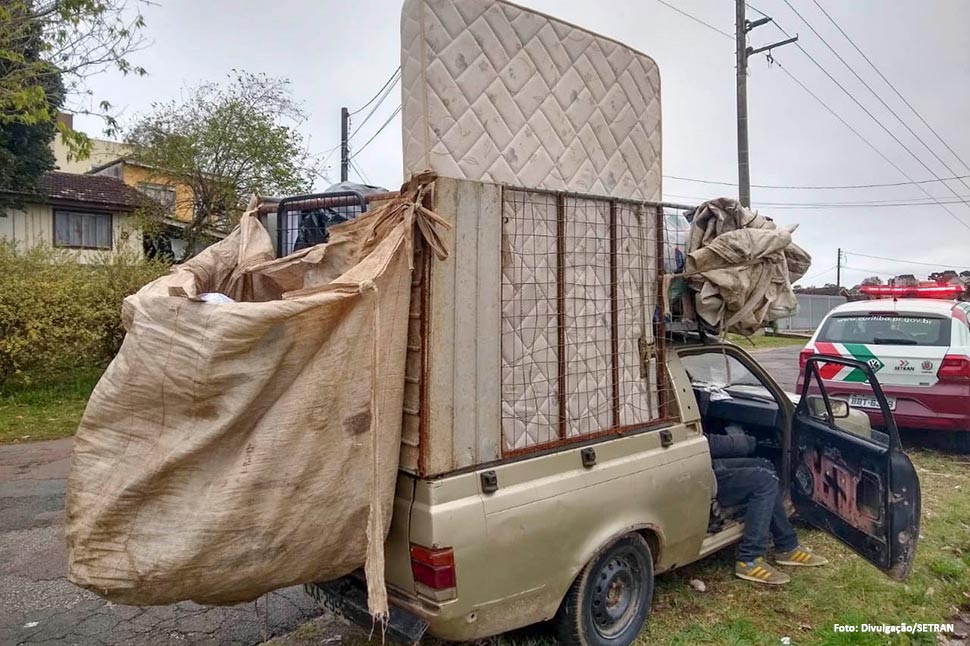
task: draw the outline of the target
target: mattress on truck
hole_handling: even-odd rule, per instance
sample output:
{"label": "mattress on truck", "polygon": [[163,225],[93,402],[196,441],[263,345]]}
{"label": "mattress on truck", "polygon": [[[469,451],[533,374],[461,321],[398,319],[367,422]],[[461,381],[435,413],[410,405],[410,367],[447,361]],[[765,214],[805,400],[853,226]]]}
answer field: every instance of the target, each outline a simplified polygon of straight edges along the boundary
{"label": "mattress on truck", "polygon": [[439,177],[435,184],[432,210],[455,226],[443,235],[451,255],[442,261],[419,251],[412,291],[401,468],[425,476],[433,476],[596,437],[634,431],[659,421],[665,414],[660,392],[662,367],[653,321],[658,303],[658,239],[660,211],[651,203],[502,186],[497,184]]}
{"label": "mattress on truck", "polygon": [[405,0],[401,18],[402,118],[405,177],[430,169],[441,176],[532,188],[577,192],[630,199],[660,201],[661,191],[661,116],[659,68],[650,57],[609,38],[507,2],[491,0]]}
{"label": "mattress on truck", "polygon": [[451,255],[445,262],[420,257],[413,283],[401,468],[429,477],[611,433],[636,429],[657,420],[664,413],[658,392],[657,342],[652,323],[658,303],[658,208],[661,190],[661,128],[659,71],[651,58],[616,41],[511,3],[493,0],[406,0],[402,13],[402,117],[405,176],[431,170],[438,176],[432,209],[456,226],[447,234]]}

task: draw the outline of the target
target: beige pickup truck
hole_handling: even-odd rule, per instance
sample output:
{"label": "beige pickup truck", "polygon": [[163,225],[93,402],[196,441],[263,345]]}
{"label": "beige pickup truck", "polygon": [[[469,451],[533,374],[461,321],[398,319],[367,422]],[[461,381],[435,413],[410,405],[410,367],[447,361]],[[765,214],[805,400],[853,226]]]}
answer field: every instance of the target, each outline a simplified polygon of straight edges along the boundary
{"label": "beige pickup truck", "polygon": [[[637,637],[650,613],[655,577],[734,544],[743,532],[741,509],[719,509],[706,433],[744,432],[757,438],[757,454],[774,462],[793,509],[802,519],[831,534],[894,580],[907,576],[919,534],[920,489],[916,473],[902,449],[887,403],[868,364],[826,357],[808,360],[801,397],[792,397],[744,350],[732,344],[675,342],[661,293],[665,205],[512,188],[480,182],[438,179],[432,207],[454,225],[446,241],[453,253],[443,261],[416,248],[406,382],[401,462],[390,533],[386,543],[386,579],[392,606],[388,637],[413,643],[425,632],[446,640],[475,640],[550,619],[562,644],[626,646]],[[871,429],[865,414],[828,395],[817,375],[822,361],[851,365],[866,375],[886,424]],[[354,576],[306,587],[326,607],[371,625],[361,582]]]}

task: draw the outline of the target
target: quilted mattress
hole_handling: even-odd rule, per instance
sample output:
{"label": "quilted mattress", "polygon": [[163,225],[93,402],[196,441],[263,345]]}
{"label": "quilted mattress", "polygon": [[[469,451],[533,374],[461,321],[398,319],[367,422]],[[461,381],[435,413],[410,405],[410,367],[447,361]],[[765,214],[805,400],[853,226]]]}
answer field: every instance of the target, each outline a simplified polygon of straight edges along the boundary
{"label": "quilted mattress", "polygon": [[502,1],[488,0],[405,0],[401,21],[404,176],[430,169],[445,177],[491,182],[525,188],[559,190],[658,202],[661,195],[661,120],[659,71],[653,59],[617,42],[559,20]]}

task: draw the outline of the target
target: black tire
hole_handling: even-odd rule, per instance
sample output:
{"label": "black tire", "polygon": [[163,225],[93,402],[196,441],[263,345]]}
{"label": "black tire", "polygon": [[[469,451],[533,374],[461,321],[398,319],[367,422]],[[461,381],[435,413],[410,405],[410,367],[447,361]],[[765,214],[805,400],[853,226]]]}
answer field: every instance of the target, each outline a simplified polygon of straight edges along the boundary
{"label": "black tire", "polygon": [[629,534],[618,539],[605,548],[585,567],[569,589],[554,620],[559,642],[564,646],[630,646],[638,636],[649,615],[654,587],[653,560],[648,544],[640,534]]}

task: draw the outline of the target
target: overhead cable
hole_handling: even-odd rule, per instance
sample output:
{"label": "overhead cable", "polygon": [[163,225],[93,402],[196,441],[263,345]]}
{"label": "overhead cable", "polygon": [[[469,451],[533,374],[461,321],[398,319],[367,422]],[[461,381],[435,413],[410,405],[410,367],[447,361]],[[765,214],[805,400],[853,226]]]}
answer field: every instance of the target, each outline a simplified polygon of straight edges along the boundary
{"label": "overhead cable", "polygon": [[[842,28],[816,0],[812,0],[819,9],[862,57],[879,76],[893,91],[896,95],[917,117],[923,124],[961,164],[965,169],[970,170],[970,166],[963,159],[942,137],[926,120],[921,114],[902,94],[896,87],[858,46],[848,35]],[[968,176],[964,176],[957,179],[964,179]]]}
{"label": "overhead cable", "polygon": [[[883,107],[887,109],[906,130],[929,151],[931,155],[953,175],[958,173],[917,133],[908,124],[871,86],[835,49],[793,5],[789,0],[782,0],[818,38],[822,43],[853,75],[879,102]],[[893,136],[910,154],[916,157],[915,153],[909,150],[900,140]],[[970,185],[964,180],[960,180],[969,191]],[[831,17],[826,13],[827,17],[841,30]],[[922,160],[917,158],[924,167],[929,168]],[[872,118],[882,125],[874,116],[870,114]],[[883,125],[883,130],[890,131]]]}
{"label": "overhead cable", "polygon": [[402,110],[402,106],[398,106],[397,108],[380,127],[366,142],[351,155],[350,159],[354,158],[358,155],[381,133]]}

